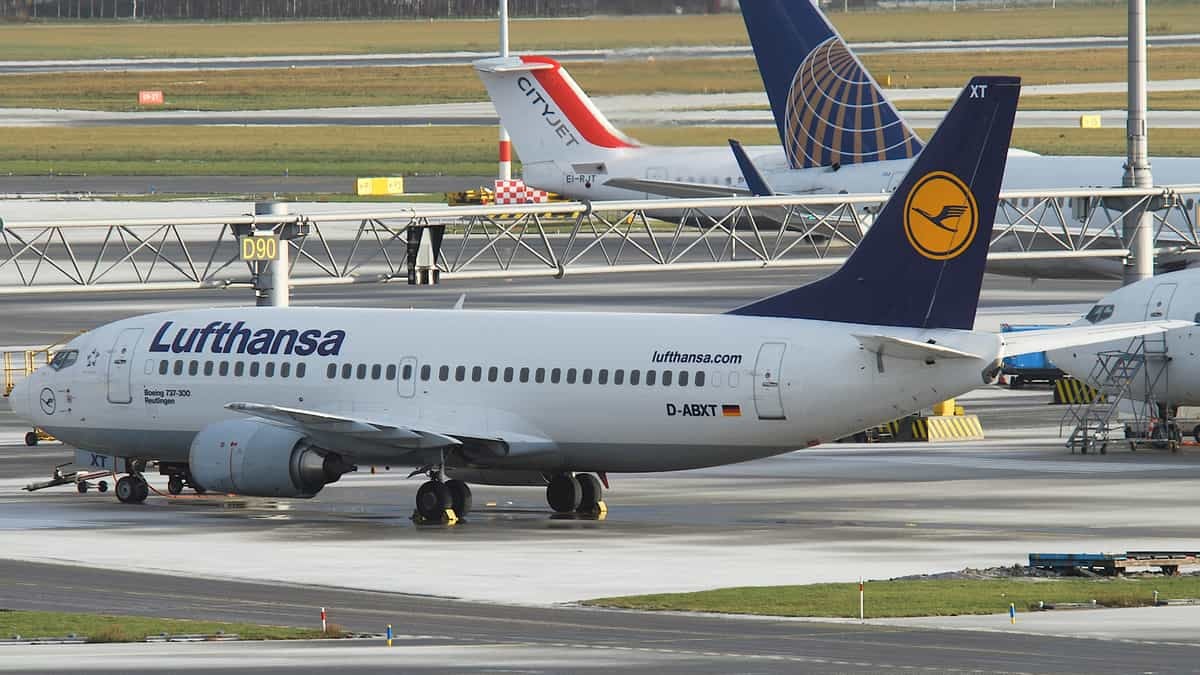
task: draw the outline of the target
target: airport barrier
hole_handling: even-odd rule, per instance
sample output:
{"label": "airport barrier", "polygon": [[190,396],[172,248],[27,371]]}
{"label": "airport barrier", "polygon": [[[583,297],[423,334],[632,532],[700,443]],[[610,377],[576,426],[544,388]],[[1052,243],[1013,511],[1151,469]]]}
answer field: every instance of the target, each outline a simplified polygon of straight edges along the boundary
{"label": "airport barrier", "polygon": [[974,440],[984,440],[984,433],[977,415],[953,415],[951,416],[932,416],[924,419],[926,426],[926,440],[933,442]]}
{"label": "airport barrier", "polygon": [[[529,277],[692,270],[828,267],[841,265],[861,239],[887,194],[789,196],[544,203],[513,206],[485,205],[346,205],[344,210],[284,214],[138,218],[16,219],[0,214],[0,295],[72,292],[252,288],[253,268],[240,258],[239,240],[252,232],[295,230],[305,234],[286,239],[291,286],[392,282],[410,279],[409,265],[420,266],[408,249],[430,231],[437,244],[433,264],[442,280]],[[1073,276],[1103,263],[1119,274],[1120,261],[1131,253],[1121,238],[1124,215],[1146,212],[1153,216],[1158,261],[1165,265],[1180,263],[1200,246],[1194,207],[1200,186],[1002,192],[988,263],[1023,270],[1031,263],[1053,261],[1056,273]]]}
{"label": "airport barrier", "polygon": [[1089,403],[1100,397],[1100,401],[1105,399],[1098,390],[1073,377],[1065,377],[1053,381],[1054,389],[1053,404],[1082,404]]}

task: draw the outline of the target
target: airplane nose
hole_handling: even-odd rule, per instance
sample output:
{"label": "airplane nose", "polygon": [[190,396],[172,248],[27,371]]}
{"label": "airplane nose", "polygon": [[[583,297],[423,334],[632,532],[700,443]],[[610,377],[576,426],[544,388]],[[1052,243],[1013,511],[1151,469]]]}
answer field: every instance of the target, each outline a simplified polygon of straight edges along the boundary
{"label": "airplane nose", "polygon": [[19,417],[25,419],[29,419],[29,388],[25,379],[17,382],[8,397],[11,409]]}

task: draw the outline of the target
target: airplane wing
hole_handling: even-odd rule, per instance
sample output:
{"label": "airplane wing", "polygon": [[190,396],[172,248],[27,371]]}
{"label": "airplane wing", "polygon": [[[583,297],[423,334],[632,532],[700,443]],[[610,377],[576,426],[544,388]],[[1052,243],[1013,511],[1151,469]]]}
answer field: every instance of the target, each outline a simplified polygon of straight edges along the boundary
{"label": "airplane wing", "polygon": [[608,186],[640,192],[644,192],[672,198],[701,198],[747,196],[752,196],[751,192],[744,188],[730,186],[662,180],[624,177],[615,177],[607,179],[604,184]]}
{"label": "airplane wing", "polygon": [[1167,320],[1161,321],[1120,323],[1105,325],[1072,326],[1057,328],[1006,333],[1000,334],[1002,356],[1010,356],[1123,339],[1195,325],[1192,321]]}
{"label": "airplane wing", "polygon": [[225,405],[227,409],[294,427],[312,437],[320,445],[333,448],[359,458],[396,458],[396,450],[403,454],[427,450],[456,449],[469,458],[480,461],[555,451],[554,443],[548,439],[519,433],[479,433],[461,429],[454,431],[436,431],[388,421],[371,420],[325,412],[249,402],[232,402]]}
{"label": "airplane wing", "polygon": [[864,348],[881,356],[913,360],[924,360],[932,358],[951,359],[982,359],[982,356],[940,345],[921,342],[904,338],[879,334],[852,334]]}

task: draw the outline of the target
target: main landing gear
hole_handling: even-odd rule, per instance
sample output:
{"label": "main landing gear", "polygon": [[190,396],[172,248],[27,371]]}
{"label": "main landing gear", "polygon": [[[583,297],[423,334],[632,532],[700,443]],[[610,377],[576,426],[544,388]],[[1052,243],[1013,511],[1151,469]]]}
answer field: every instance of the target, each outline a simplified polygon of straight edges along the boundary
{"label": "main landing gear", "polygon": [[143,475],[146,465],[146,460],[127,460],[129,473],[116,481],[115,493],[119,501],[126,504],[141,504],[147,499],[149,492],[149,486]]}
{"label": "main landing gear", "polygon": [[603,500],[603,486],[601,481],[596,475],[584,473],[575,474],[563,473],[554,476],[547,486],[546,495],[549,506],[556,512],[562,514],[570,513],[585,514],[603,514],[607,510]]}

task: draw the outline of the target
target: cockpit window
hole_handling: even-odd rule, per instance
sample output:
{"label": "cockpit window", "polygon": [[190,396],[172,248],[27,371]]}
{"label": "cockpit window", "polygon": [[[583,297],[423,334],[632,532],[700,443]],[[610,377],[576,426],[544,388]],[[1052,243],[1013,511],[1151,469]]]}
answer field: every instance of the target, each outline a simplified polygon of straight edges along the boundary
{"label": "cockpit window", "polygon": [[1094,306],[1085,317],[1090,323],[1095,324],[1103,321],[1111,317],[1114,311],[1114,305],[1108,304]]}
{"label": "cockpit window", "polygon": [[51,368],[57,371],[68,367],[74,364],[78,358],[78,350],[64,350],[56,353],[49,364]]}

